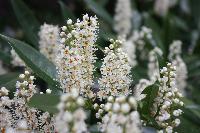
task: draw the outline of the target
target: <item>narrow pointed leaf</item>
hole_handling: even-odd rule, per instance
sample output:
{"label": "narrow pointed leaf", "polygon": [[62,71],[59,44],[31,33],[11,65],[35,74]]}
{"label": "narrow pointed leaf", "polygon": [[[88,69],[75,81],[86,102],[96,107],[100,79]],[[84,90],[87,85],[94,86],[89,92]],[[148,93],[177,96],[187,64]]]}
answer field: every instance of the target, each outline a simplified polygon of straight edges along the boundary
{"label": "narrow pointed leaf", "polygon": [[156,97],[159,89],[159,85],[156,83],[147,87],[143,90],[142,94],[146,94],[146,97],[142,100],[143,104],[143,106],[142,110],[145,114],[149,114],[150,113],[150,109],[153,105],[154,100]]}
{"label": "narrow pointed leaf", "polygon": [[19,73],[7,73],[9,74],[0,75],[0,87],[5,87],[11,92],[15,90],[15,86],[16,82],[18,79],[18,77]]}
{"label": "narrow pointed leaf", "polygon": [[9,54],[4,52],[1,50],[0,51],[0,61],[1,59],[4,63],[9,64],[10,64],[11,60],[11,58]]}
{"label": "narrow pointed leaf", "polygon": [[43,55],[29,45],[25,43],[15,39],[8,37],[5,36],[0,34],[0,38],[1,38],[10,44],[19,56],[25,63],[28,67],[32,69],[38,76],[44,80],[49,84],[54,87],[57,88],[57,82],[53,79],[56,79],[56,69],[55,65],[51,62]]}
{"label": "narrow pointed leaf", "polygon": [[103,19],[108,23],[109,23],[111,26],[113,21],[112,18],[104,8],[99,5],[93,0],[84,0],[89,8],[96,14]]}
{"label": "narrow pointed leaf", "polygon": [[39,109],[43,111],[48,111],[48,112],[53,114],[57,112],[57,106],[60,100],[60,96],[59,95],[51,94],[35,94],[30,100],[28,104],[31,108],[32,107]]}
{"label": "narrow pointed leaf", "polygon": [[65,21],[70,18],[70,19],[75,20],[76,18],[69,8],[61,1],[59,1],[59,6],[60,4],[61,11],[64,21]]}
{"label": "narrow pointed leaf", "polygon": [[39,23],[35,17],[32,12],[26,5],[23,1],[24,0],[11,0],[11,2],[13,9],[18,21],[22,28],[25,34],[25,35],[30,43],[35,47],[37,48],[38,46],[38,32],[40,24]]}

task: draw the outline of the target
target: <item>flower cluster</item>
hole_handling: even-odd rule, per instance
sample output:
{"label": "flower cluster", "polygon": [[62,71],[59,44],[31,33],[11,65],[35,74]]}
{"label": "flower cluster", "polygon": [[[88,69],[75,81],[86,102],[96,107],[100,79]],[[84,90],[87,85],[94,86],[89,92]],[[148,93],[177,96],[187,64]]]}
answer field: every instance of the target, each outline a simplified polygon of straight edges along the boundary
{"label": "flower cluster", "polygon": [[138,49],[141,51],[142,51],[145,45],[145,39],[152,39],[152,29],[151,29],[147,27],[143,26],[141,29],[141,31],[137,31],[137,30],[133,32],[132,37],[131,35],[131,40],[136,44]]}
{"label": "flower cluster", "polygon": [[94,64],[96,60],[94,53],[96,51],[95,44],[97,38],[98,26],[98,22],[96,16],[94,17],[89,17],[87,14],[83,16],[83,20],[81,21],[78,19],[76,23],[73,24],[72,20],[71,19],[67,20],[67,26],[63,26],[62,28],[62,32],[60,33],[61,39],[61,43],[58,57],[57,58],[57,65],[60,83],[65,92],[69,92],[74,88],[78,89],[81,94],[91,97],[94,97],[94,95],[90,89],[93,84],[93,72],[95,68]]}
{"label": "flower cluster", "polygon": [[124,96],[120,96],[116,98],[112,97],[114,96],[109,96],[106,104],[102,104],[99,106],[98,104],[94,104],[94,108],[99,111],[95,114],[97,118],[102,120],[99,124],[100,131],[104,133],[122,133],[126,132],[133,133],[139,133],[141,132],[140,125],[140,121],[138,112],[136,111],[137,105],[136,101],[133,96],[128,98]]}
{"label": "flower cluster", "polygon": [[131,26],[131,20],[132,16],[131,15],[132,11],[131,8],[131,4],[130,0],[117,0],[117,2],[115,10],[115,14],[114,18],[115,22],[114,28],[116,32],[117,32],[119,36],[127,36],[130,32],[132,27]]}
{"label": "flower cluster", "polygon": [[86,114],[83,108],[85,101],[79,94],[76,89],[74,89],[69,93],[64,94],[61,96],[61,100],[59,104],[58,105],[59,113],[56,115],[55,122],[56,131],[60,133],[84,133],[88,132],[87,126],[85,122],[86,118]]}
{"label": "flower cluster", "polygon": [[117,48],[123,43],[119,40],[114,41],[112,38],[110,46],[105,48],[105,53],[106,55],[104,59],[103,58],[103,63],[100,69],[102,77],[99,80],[100,91],[98,93],[99,98],[101,99],[111,95],[113,96],[126,95],[126,96],[131,93],[129,87],[132,81],[131,78],[130,74],[131,68],[128,62],[128,58],[126,54],[123,52],[121,48]]}
{"label": "flower cluster", "polygon": [[181,57],[182,50],[181,49],[182,42],[180,41],[174,41],[170,46],[169,51],[169,55],[168,57],[170,61],[171,61],[174,66],[176,66],[176,84],[180,91],[183,95],[186,95],[185,88],[187,84],[187,80],[186,82],[188,76],[186,75],[188,74],[187,67],[185,63]]}
{"label": "flower cluster", "polygon": [[136,46],[131,39],[127,39],[129,40],[125,40],[122,44],[122,49],[126,54],[127,52],[128,60],[129,64],[133,67],[137,65],[136,56]]}
{"label": "flower cluster", "polygon": [[160,84],[161,84],[159,88],[158,94],[159,95],[155,98],[151,113],[155,118],[159,126],[161,126],[163,130],[159,131],[162,132],[172,133],[173,132],[173,128],[178,126],[180,123],[180,119],[177,117],[182,114],[182,110],[179,108],[185,104],[179,99],[183,96],[182,95],[178,90],[176,87],[176,83],[175,79],[176,75],[176,67],[174,66],[170,63],[169,64],[168,62],[167,67],[163,67],[160,72],[162,76],[161,75]]}
{"label": "flower cluster", "polygon": [[132,35],[122,43],[122,48],[125,53],[127,53],[128,57],[129,64],[133,67],[137,65],[136,54],[136,50],[137,48],[140,52],[140,58],[142,58],[142,59],[147,57],[146,50],[144,49],[145,43],[145,41],[146,39],[151,40],[152,38],[152,30],[144,26],[141,29],[141,31],[136,31],[138,30],[133,31]]}
{"label": "flower cluster", "polygon": [[40,30],[38,34],[40,39],[39,42],[39,48],[41,53],[45,55],[48,59],[54,63],[56,62],[56,56],[58,52],[57,46],[59,42],[59,30],[58,26],[50,25],[45,23],[45,24],[40,27]]}
{"label": "flower cluster", "polygon": [[169,9],[175,5],[176,5],[177,1],[178,0],[156,0],[155,3],[154,7],[155,13],[159,15],[160,16],[165,16],[168,12]]}
{"label": "flower cluster", "polygon": [[50,114],[47,112],[43,112],[38,110],[34,108],[30,108],[27,104],[28,100],[34,95],[35,91],[35,86],[33,82],[34,77],[29,75],[31,74],[27,71],[25,71],[25,74],[20,74],[19,77],[21,81],[17,81],[16,85],[17,89],[13,99],[10,99],[8,96],[9,91],[4,87],[1,88],[0,93],[0,98],[1,96],[0,103],[0,127],[2,131],[7,132],[29,132],[33,131],[44,132],[50,132],[54,130],[54,126]]}
{"label": "flower cluster", "polygon": [[159,62],[158,61],[157,56],[162,56],[163,52],[162,54],[162,50],[157,47],[154,48],[154,49],[149,52],[149,56],[148,69],[148,75],[150,79],[150,81],[154,82],[160,78],[159,66]]}
{"label": "flower cluster", "polygon": [[16,53],[14,49],[12,49],[11,52],[12,59],[11,64],[14,66],[25,67],[26,66],[24,62],[24,60],[23,62],[17,53]]}
{"label": "flower cluster", "polygon": [[36,94],[35,84],[34,86],[34,81],[35,77],[30,75],[30,72],[29,71],[25,71],[25,73],[24,74],[20,74],[19,77],[20,80],[16,82],[16,89],[17,89],[15,93],[16,98],[17,97],[21,97],[26,99],[24,100],[29,100],[34,94],[35,92]]}

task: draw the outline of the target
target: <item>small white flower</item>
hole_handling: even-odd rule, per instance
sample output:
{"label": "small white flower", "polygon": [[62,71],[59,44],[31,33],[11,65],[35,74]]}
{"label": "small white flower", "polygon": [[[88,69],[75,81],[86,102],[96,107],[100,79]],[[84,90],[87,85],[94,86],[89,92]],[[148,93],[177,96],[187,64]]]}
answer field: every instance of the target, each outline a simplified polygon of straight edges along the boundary
{"label": "small white flower", "polygon": [[0,96],[7,96],[9,92],[5,87],[1,87],[0,92]]}
{"label": "small white flower", "polygon": [[131,109],[128,103],[125,103],[121,105],[121,111],[124,113],[128,113],[130,110]]}
{"label": "small white flower", "polygon": [[94,109],[96,110],[99,106],[96,102],[94,105]]}
{"label": "small white flower", "polygon": [[72,20],[70,19],[68,19],[67,22],[68,25],[71,25],[72,24]]}
{"label": "small white flower", "polygon": [[113,102],[114,99],[113,96],[109,96],[108,98],[108,102]]}
{"label": "small white flower", "polygon": [[175,123],[177,127],[180,123],[180,119],[175,119]]}
{"label": "small white flower", "polygon": [[47,94],[51,94],[52,90],[51,89],[47,89],[46,92]]}
{"label": "small white flower", "polygon": [[134,97],[129,97],[129,100],[128,98],[130,105],[131,105],[135,108],[137,108],[137,103]]}
{"label": "small white flower", "polygon": [[67,28],[68,27],[64,26],[60,28],[64,31],[68,30],[67,29]]}
{"label": "small white flower", "polygon": [[20,74],[19,77],[19,78],[24,79],[25,77],[25,75],[24,74]]}
{"label": "small white flower", "polygon": [[105,103],[105,110],[108,111],[112,108],[112,104],[111,103],[107,103],[106,105]]}
{"label": "small white flower", "polygon": [[78,97],[77,102],[77,103],[79,106],[83,106],[84,105],[84,101],[82,97]]}
{"label": "small white flower", "polygon": [[61,38],[60,42],[63,43],[65,43],[66,39],[65,38]]}
{"label": "small white flower", "polygon": [[30,76],[30,80],[34,80],[36,78],[34,76]]}
{"label": "small white flower", "polygon": [[119,103],[114,103],[113,106],[113,110],[114,112],[118,112],[120,110],[120,106]]}
{"label": "small white flower", "polygon": [[184,104],[181,100],[179,104],[182,106],[184,105]]}
{"label": "small white flower", "polygon": [[25,75],[29,75],[31,73],[29,71],[25,71]]}

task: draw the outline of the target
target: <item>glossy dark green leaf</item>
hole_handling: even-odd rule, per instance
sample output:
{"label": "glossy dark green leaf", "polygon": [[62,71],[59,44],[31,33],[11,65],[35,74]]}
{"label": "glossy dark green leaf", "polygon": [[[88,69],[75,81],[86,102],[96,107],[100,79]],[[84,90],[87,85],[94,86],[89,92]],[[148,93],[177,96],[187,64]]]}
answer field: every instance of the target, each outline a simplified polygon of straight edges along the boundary
{"label": "glossy dark green leaf", "polygon": [[15,88],[16,80],[17,82],[19,73],[7,73],[9,74],[0,75],[0,87],[6,87],[8,90],[13,91]]}
{"label": "glossy dark green leaf", "polygon": [[98,127],[98,125],[92,125],[89,127],[89,131],[92,133],[100,133]]}
{"label": "glossy dark green leaf", "polygon": [[106,10],[93,0],[84,0],[89,8],[96,14],[104,20],[111,25],[112,25],[113,20],[112,19],[112,18],[108,12]]}
{"label": "glossy dark green leaf", "polygon": [[142,94],[146,94],[146,97],[141,101],[143,105],[142,104],[143,108],[142,106],[142,112],[145,114],[149,114],[150,112],[150,110],[153,105],[154,100],[156,97],[159,89],[159,85],[156,83],[147,87],[143,90]]}
{"label": "glossy dark green leaf", "polygon": [[65,21],[70,18],[70,19],[75,20],[76,18],[72,11],[62,2],[64,1],[59,1],[59,6],[60,4],[61,11],[64,21]]}
{"label": "glossy dark green leaf", "polygon": [[35,94],[30,100],[28,104],[31,108],[32,107],[39,109],[43,111],[48,111],[48,112],[53,114],[57,112],[57,106],[60,100],[60,95],[50,94]]}
{"label": "glossy dark green leaf", "polygon": [[34,71],[38,76],[44,80],[49,84],[55,87],[56,89],[57,83],[54,79],[56,79],[56,74],[57,74],[55,65],[51,62],[43,55],[29,45],[25,43],[15,39],[8,37],[5,36],[0,34],[0,38],[1,38],[10,44],[19,56],[26,64],[26,65]]}
{"label": "glossy dark green leaf", "polygon": [[25,34],[25,35],[29,41],[33,46],[37,48],[38,46],[38,32],[40,25],[36,18],[35,17],[32,12],[23,1],[24,0],[11,0],[11,2],[13,9],[18,21],[22,28]]}
{"label": "glossy dark green leaf", "polygon": [[8,74],[0,75],[0,85],[2,85],[14,79],[18,78],[19,73],[6,73]]}
{"label": "glossy dark green leaf", "polygon": [[4,52],[0,50],[0,61],[1,59],[4,63],[9,64],[10,64],[11,60],[11,58],[9,54]]}
{"label": "glossy dark green leaf", "polygon": [[185,102],[185,107],[183,109],[183,113],[184,111],[183,116],[182,114],[180,121],[181,119],[181,125],[180,123],[179,127],[175,128],[175,132],[176,131],[183,133],[189,133],[187,132],[195,133],[199,133],[200,129],[200,106],[195,104],[190,100],[186,98],[183,98],[184,104]]}

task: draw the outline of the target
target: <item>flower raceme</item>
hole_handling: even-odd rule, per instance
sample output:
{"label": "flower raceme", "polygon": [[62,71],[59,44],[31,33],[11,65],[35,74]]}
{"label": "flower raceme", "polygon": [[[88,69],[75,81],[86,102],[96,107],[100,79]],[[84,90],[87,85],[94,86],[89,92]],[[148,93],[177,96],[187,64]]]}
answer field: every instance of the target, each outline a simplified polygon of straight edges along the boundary
{"label": "flower raceme", "polygon": [[25,73],[24,74],[20,74],[19,77],[20,80],[16,82],[16,89],[17,89],[15,93],[15,96],[18,97],[24,98],[27,102],[34,94],[35,92],[36,94],[35,84],[34,86],[34,81],[35,77],[30,75],[30,72],[29,71],[25,71]]}
{"label": "flower raceme", "polygon": [[161,76],[160,81],[160,85],[158,93],[158,97],[155,98],[151,113],[155,118],[156,121],[160,127],[162,127],[163,130],[159,131],[162,132],[172,133],[174,128],[180,125],[180,119],[177,117],[180,116],[183,112],[180,108],[185,104],[179,99],[183,96],[182,95],[178,90],[178,88],[176,88],[176,79],[175,81],[176,73],[176,67],[174,66],[170,63],[169,64],[168,62],[167,67],[163,67],[160,72]]}
{"label": "flower raceme", "polygon": [[41,53],[45,55],[48,59],[54,63],[56,63],[56,59],[55,61],[58,52],[59,38],[59,30],[58,26],[50,25],[45,23],[45,24],[40,27],[40,30],[38,34],[40,39],[39,42],[39,48]]}
{"label": "flower raceme", "polygon": [[106,104],[102,104],[99,106],[98,104],[94,104],[94,108],[99,111],[96,113],[96,117],[102,121],[99,124],[100,131],[104,133],[127,133],[140,133],[142,132],[140,128],[140,126],[141,126],[138,112],[137,111],[136,112],[137,106],[136,100],[132,96],[128,98],[124,96],[115,97],[111,96],[110,95],[107,99],[106,98],[107,102]]}
{"label": "flower raceme", "polygon": [[80,94],[87,96],[91,98],[95,96],[94,95],[90,89],[93,84],[93,73],[95,69],[94,63],[96,62],[96,58],[94,54],[96,50],[95,45],[95,43],[97,39],[98,28],[98,24],[97,17],[89,17],[87,14],[83,16],[83,20],[82,21],[78,19],[76,23],[73,23],[71,19],[67,19],[67,26],[63,26],[60,35],[61,39],[61,43],[59,47],[59,54],[57,58],[57,64],[59,79],[64,92],[69,92],[74,88],[78,89]]}
{"label": "flower raceme", "polygon": [[[141,133],[141,125],[139,115],[140,112],[137,111],[137,104],[136,100],[140,101],[146,95],[141,95],[142,91],[149,85],[159,79],[160,85],[157,96],[154,100],[153,107],[151,107],[151,113],[158,125],[163,129],[158,132],[164,132],[171,133],[180,124],[180,120],[178,117],[183,113],[180,107],[184,104],[179,98],[183,96],[178,91],[176,83],[176,68],[170,62],[160,72],[156,53],[161,53],[157,47],[149,53],[149,80],[142,79],[136,87],[135,94],[136,99],[132,96],[130,96],[131,92],[130,86],[132,82],[131,71],[131,65],[134,66],[136,59],[132,58],[133,63],[130,63],[130,58],[126,53],[130,54],[134,51],[125,52],[124,47],[132,48],[131,45],[135,43],[138,44],[138,49],[142,51],[144,47],[144,38],[151,39],[151,29],[143,27],[141,32],[135,32],[133,36],[127,41],[130,41],[128,45],[124,42],[120,40],[116,40],[110,39],[110,45],[104,49],[105,54],[101,68],[100,67],[101,76],[98,81],[99,87],[96,93],[92,91],[94,80],[93,74],[95,70],[94,64],[96,61],[95,51],[98,49],[95,46],[99,25],[96,16],[90,18],[87,14],[82,16],[82,20],[77,19],[76,23],[69,19],[67,20],[67,24],[61,28],[60,36],[58,36],[58,27],[46,24],[42,26],[39,33],[40,39],[40,52],[57,65],[58,79],[60,81],[63,92],[60,98],[60,102],[58,106],[58,113],[53,117],[47,112],[42,112],[37,109],[29,107],[27,103],[36,92],[36,87],[34,84],[35,77],[31,75],[29,71],[25,71],[25,74],[20,74],[19,79],[16,84],[16,90],[13,100],[8,97],[9,91],[3,87],[0,90],[0,126],[8,132],[29,131],[48,132],[71,133],[84,133],[89,132],[90,128],[87,119],[87,115],[85,108],[84,108],[86,100],[94,102],[94,100],[99,102],[100,104],[94,104],[94,108],[97,109],[96,118],[101,121],[98,124],[101,133]],[[52,90],[48,89],[46,91],[47,94],[52,93]],[[56,42],[60,37],[60,43]],[[2,117],[2,115],[6,116],[6,119]],[[57,56],[55,61],[55,56]]]}
{"label": "flower raceme", "polygon": [[56,130],[60,133],[81,133],[88,132],[87,125],[85,122],[86,118],[86,113],[83,108],[85,101],[80,95],[79,97],[79,91],[78,93],[77,89],[74,89],[70,92],[62,95],[60,99],[61,100],[59,104],[58,103],[58,108],[59,112],[56,116],[55,120],[55,124]]}
{"label": "flower raceme", "polygon": [[172,64],[176,66],[177,70],[176,75],[177,73],[176,80],[177,86],[182,94],[185,95],[186,95],[186,93],[185,89],[187,84],[187,80],[188,74],[187,67],[184,61],[181,56],[182,50],[181,51],[182,42],[177,40],[176,41],[172,41],[174,42],[170,45],[169,49],[169,53],[168,58],[172,63]]}
{"label": "flower raceme", "polygon": [[131,67],[128,62],[128,59],[127,54],[124,53],[121,48],[118,47],[123,43],[123,42],[119,40],[114,41],[112,38],[110,41],[111,42],[110,46],[105,48],[105,50],[104,50],[106,55],[104,59],[103,58],[103,63],[100,69],[102,77],[100,78],[98,82],[100,87],[100,91],[98,93],[99,98],[102,99],[106,98],[108,96],[130,95],[131,91],[129,88],[130,85],[132,81],[130,75]]}
{"label": "flower raceme", "polygon": [[35,86],[33,80],[35,79],[33,75],[32,77],[29,71],[25,71],[25,73],[19,75],[19,80],[17,81],[16,86],[17,90],[16,91],[13,99],[8,98],[9,91],[4,87],[1,88],[0,93],[0,127],[2,132],[10,133],[19,132],[30,132],[34,131],[41,132],[52,132],[54,127],[51,116],[48,112],[44,112],[34,108],[29,107],[27,104],[30,99],[36,92]]}

